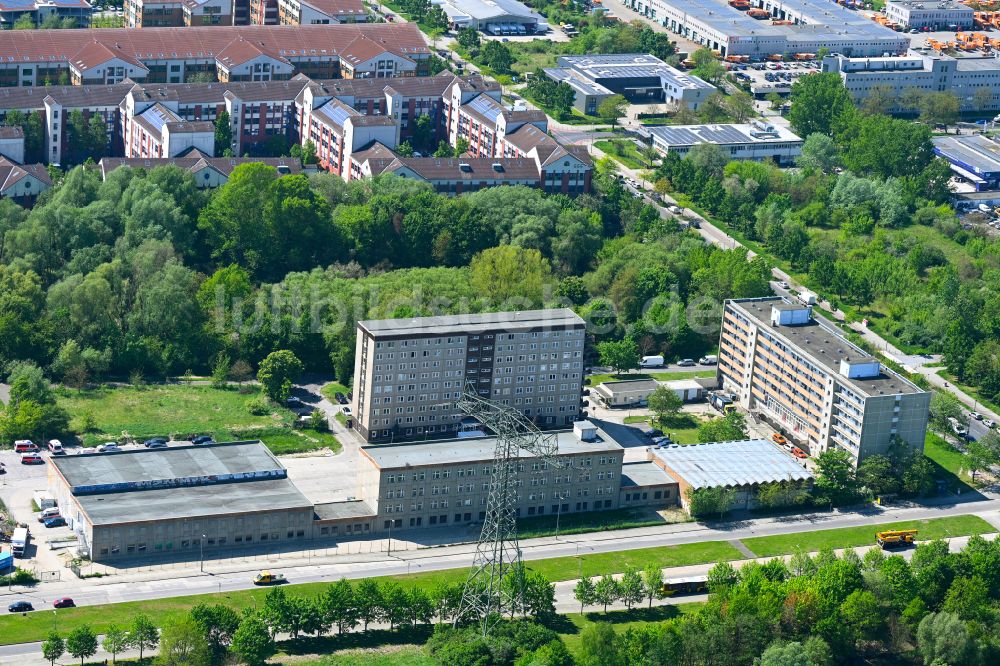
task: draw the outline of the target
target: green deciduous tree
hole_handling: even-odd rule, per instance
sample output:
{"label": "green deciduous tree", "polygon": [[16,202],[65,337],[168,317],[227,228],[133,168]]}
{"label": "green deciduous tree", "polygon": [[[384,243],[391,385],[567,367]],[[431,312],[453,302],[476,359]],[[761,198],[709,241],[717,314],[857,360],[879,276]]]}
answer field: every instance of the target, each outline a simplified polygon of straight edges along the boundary
{"label": "green deciduous tree", "polygon": [[611,369],[614,374],[621,375],[629,370],[637,368],[640,360],[638,346],[633,340],[625,339],[618,341],[608,341],[599,343],[597,347],[601,364]]}
{"label": "green deciduous tree", "polygon": [[178,620],[165,626],[162,633],[159,653],[155,661],[156,666],[208,666],[211,662],[212,654],[207,640],[199,625],[190,616]]}
{"label": "green deciduous tree", "polygon": [[835,73],[817,73],[799,77],[791,87],[791,107],[788,114],[789,121],[793,129],[802,137],[815,133],[831,135],[844,115],[849,114],[854,110],[853,102],[841,79],[840,75]]}
{"label": "green deciduous tree", "polygon": [[304,368],[302,362],[289,350],[279,350],[269,354],[261,363],[256,377],[263,387],[266,394],[273,400],[283,402],[289,397],[293,382],[300,376]]}
{"label": "green deciduous tree", "polygon": [[817,478],[815,484],[816,492],[832,504],[838,505],[853,501],[856,497],[857,488],[855,475],[854,464],[848,453],[840,449],[828,449],[820,454],[816,459]]}
{"label": "green deciduous tree", "polygon": [[736,499],[736,492],[732,489],[720,487],[706,487],[697,489],[689,489],[687,493],[688,507],[690,514],[697,519],[716,517],[720,518],[731,509]]}
{"label": "green deciduous tree", "polygon": [[74,657],[80,659],[81,666],[86,658],[93,656],[97,652],[98,646],[98,641],[96,636],[88,625],[82,625],[72,630],[67,637],[66,642],[66,651]]}
{"label": "green deciduous tree", "polygon": [[259,614],[251,612],[244,615],[233,637],[231,650],[246,666],[262,666],[275,651],[275,646],[267,625]]}
{"label": "green deciduous tree", "polygon": [[43,658],[49,661],[51,665],[65,653],[66,649],[65,642],[59,634],[53,631],[46,638],[41,645]]}
{"label": "green deciduous tree", "polygon": [[970,635],[964,623],[952,613],[943,612],[929,614],[920,621],[917,633],[918,647],[926,665],[951,664],[976,664],[981,651],[978,644]]}
{"label": "green deciduous tree", "polygon": [[585,606],[595,603],[596,599],[596,594],[595,585],[592,578],[587,575],[578,580],[574,588],[574,597],[580,604],[580,612],[583,613]]}
{"label": "green deciduous tree", "polygon": [[619,119],[625,116],[627,110],[628,104],[627,100],[621,95],[613,95],[603,100],[598,106],[597,111],[598,116],[608,123],[615,127]]}
{"label": "green deciduous tree", "polygon": [[647,399],[648,406],[660,423],[666,423],[676,418],[683,406],[683,401],[676,391],[664,385],[660,385],[651,393]]}
{"label": "green deciduous tree", "polygon": [[219,604],[211,605],[201,603],[193,607],[190,612],[191,618],[197,625],[204,636],[214,660],[220,660],[225,655],[240,624],[240,617],[231,607]]}
{"label": "green deciduous tree", "polygon": [[648,600],[648,605],[651,608],[653,598],[661,598],[663,591],[663,571],[658,565],[650,563],[642,569],[642,581],[645,595]]}
{"label": "green deciduous tree", "polygon": [[619,584],[617,580],[609,574],[605,574],[594,584],[594,599],[595,603],[603,605],[604,612],[607,613],[607,606],[615,602],[619,597]]}
{"label": "green deciduous tree", "polygon": [[710,420],[701,424],[698,429],[698,438],[700,442],[707,442],[730,441],[746,439],[748,431],[745,418],[741,412],[732,411],[723,417]]}
{"label": "green deciduous tree", "polygon": [[132,619],[129,630],[129,647],[139,650],[141,661],[146,650],[154,648],[159,644],[159,630],[149,617],[143,614],[136,614]]}

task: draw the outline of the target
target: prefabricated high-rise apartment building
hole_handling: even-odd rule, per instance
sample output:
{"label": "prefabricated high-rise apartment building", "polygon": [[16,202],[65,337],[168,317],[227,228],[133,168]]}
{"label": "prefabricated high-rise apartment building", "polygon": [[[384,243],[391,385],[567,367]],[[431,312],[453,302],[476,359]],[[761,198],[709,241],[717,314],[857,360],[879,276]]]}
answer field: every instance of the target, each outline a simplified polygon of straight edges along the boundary
{"label": "prefabricated high-rise apartment building", "polygon": [[770,297],[726,301],[722,323],[718,368],[721,387],[736,394],[736,402],[756,417],[764,418],[813,456],[835,446],[849,452],[856,463],[871,455],[885,453],[895,435],[918,451],[922,451],[927,427],[930,395],[842,336],[831,325],[813,317],[811,307],[788,298]]}
{"label": "prefabricated high-rise apartment building", "polygon": [[411,439],[436,439],[479,429],[472,423],[467,423],[455,405],[466,386],[473,387],[480,396],[512,406],[543,428],[566,428],[580,418],[585,338],[585,321],[569,309],[538,310],[359,321],[357,327],[353,404],[354,426],[367,442],[392,442]]}

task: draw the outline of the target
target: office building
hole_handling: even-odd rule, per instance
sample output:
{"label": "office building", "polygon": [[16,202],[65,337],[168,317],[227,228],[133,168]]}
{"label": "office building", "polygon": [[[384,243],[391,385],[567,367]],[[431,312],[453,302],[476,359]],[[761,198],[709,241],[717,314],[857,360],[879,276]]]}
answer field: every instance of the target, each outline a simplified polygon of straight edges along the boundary
{"label": "office building", "polygon": [[[847,89],[856,103],[861,103],[876,87],[881,95],[899,99],[907,92],[914,91],[921,93],[947,91],[956,94],[962,112],[991,112],[1000,110],[1000,60],[993,57],[954,57],[936,52],[911,50],[903,56],[866,58],[832,55],[823,59],[822,71],[839,73]],[[898,103],[891,106],[890,111],[914,111]]]}
{"label": "office building", "polygon": [[646,128],[652,138],[652,144],[661,154],[676,153],[683,157],[696,145],[704,143],[719,145],[731,160],[773,161],[779,165],[792,165],[801,153],[803,140],[786,127],[757,120],[744,124],[722,124],[655,126]]}
{"label": "office building", "polygon": [[893,438],[900,438],[918,451],[922,451],[926,433],[930,395],[847,340],[824,321],[814,318],[810,307],[787,298],[769,297],[726,301],[721,330],[718,372],[722,387],[732,392],[740,406],[775,426],[794,443],[813,456],[833,448],[843,449],[858,463],[869,455],[886,453]]}
{"label": "office building", "polygon": [[885,15],[888,20],[908,30],[913,29],[947,30],[956,31],[973,29],[974,10],[970,5],[952,0],[888,0],[885,4]]}
{"label": "office building", "polygon": [[331,79],[341,77],[342,59],[349,61],[350,78],[376,77],[380,58],[372,56],[372,44],[378,45],[381,53],[408,61],[412,65],[396,74],[425,75],[430,51],[416,25],[408,23],[289,26],[217,26],[73,30],[18,30],[5,33],[0,46],[0,87],[29,87],[66,81],[76,85],[120,83],[126,79],[147,83],[181,83],[193,80],[248,81],[291,79],[295,74]]}
{"label": "office building", "polygon": [[[378,530],[458,525],[482,522],[485,518],[496,442],[491,436],[459,441],[452,440],[366,447],[362,449],[359,476],[362,497],[367,499],[376,516],[375,523]],[[553,433],[558,449],[553,465],[522,450],[517,464],[515,485],[517,489],[516,511],[519,518],[615,509],[619,507],[624,448],[604,431],[587,422],[580,422],[574,430]],[[662,474],[657,480],[671,486],[671,480]]]}
{"label": "office building", "polygon": [[454,406],[468,384],[475,387],[479,395],[512,407],[542,427],[564,427],[578,420],[581,402],[585,321],[568,309],[543,310],[360,321],[357,326],[353,407],[356,429],[368,442],[392,442],[406,439],[457,435],[463,428],[463,414]]}
{"label": "office building", "polygon": [[991,137],[979,134],[959,135],[937,136],[932,138],[935,154],[947,161],[956,176],[974,185],[977,192],[1000,189],[1000,144]]}
{"label": "office building", "polygon": [[0,0],[0,30],[13,28],[14,24],[25,17],[31,20],[34,25],[41,26],[46,20],[54,17],[62,21],[69,20],[75,28],[86,28],[90,26],[93,9],[90,3],[85,0]]}
{"label": "office building", "polygon": [[450,24],[454,29],[472,28],[493,35],[528,35],[546,32],[549,28],[545,18],[518,0],[442,0],[439,4],[447,16]]}
{"label": "office building", "polygon": [[909,47],[909,38],[872,21],[860,12],[852,11],[829,0],[750,0],[750,8],[738,9],[723,0],[623,0],[624,4],[662,25],[672,32],[723,55],[746,55],[759,60],[775,54],[791,56],[796,53],[818,54],[821,50],[859,56],[873,56],[902,53]]}
{"label": "office building", "polygon": [[692,74],[685,73],[648,54],[611,54],[598,55],[562,56],[558,58],[557,67],[544,69],[547,76],[555,81],[567,83],[575,91],[574,108],[587,115],[596,116],[599,104],[609,97],[621,94],[632,104],[665,104],[674,108],[683,107],[696,111],[708,96],[717,91],[715,87]]}
{"label": "office building", "polygon": [[690,507],[689,492],[707,488],[727,488],[736,492],[734,507],[749,510],[757,507],[757,492],[762,485],[771,483],[794,484],[804,488],[812,487],[813,476],[797,459],[774,443],[757,439],[737,441],[702,443],[684,446],[676,445],[652,448],[648,453],[651,464],[662,470],[676,484],[681,505],[686,509]]}
{"label": "office building", "polygon": [[126,25],[135,28],[219,25],[323,25],[366,22],[368,15],[361,0],[126,0],[124,5]]}

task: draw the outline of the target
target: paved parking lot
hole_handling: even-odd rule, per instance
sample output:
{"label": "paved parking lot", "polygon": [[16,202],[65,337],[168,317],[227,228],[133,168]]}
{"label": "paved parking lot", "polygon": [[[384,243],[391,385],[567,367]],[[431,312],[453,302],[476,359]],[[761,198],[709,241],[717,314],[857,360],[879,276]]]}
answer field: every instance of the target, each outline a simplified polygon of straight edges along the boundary
{"label": "paved parking lot", "polygon": [[785,94],[790,93],[791,85],[803,75],[820,71],[818,61],[806,62],[760,63],[743,64],[732,66],[730,72],[737,80],[750,87],[750,91],[755,95],[762,96],[772,93]]}

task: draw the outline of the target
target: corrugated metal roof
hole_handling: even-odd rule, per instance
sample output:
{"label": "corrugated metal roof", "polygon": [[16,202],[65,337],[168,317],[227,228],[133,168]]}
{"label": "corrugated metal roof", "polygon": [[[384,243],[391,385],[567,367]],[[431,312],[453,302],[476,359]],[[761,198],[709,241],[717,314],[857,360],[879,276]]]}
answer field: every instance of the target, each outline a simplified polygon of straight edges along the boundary
{"label": "corrugated metal roof", "polygon": [[813,475],[792,456],[771,442],[759,439],[707,443],[684,446],[676,445],[658,449],[652,449],[652,453],[694,489],[709,487],[735,487],[781,481],[813,479]]}

